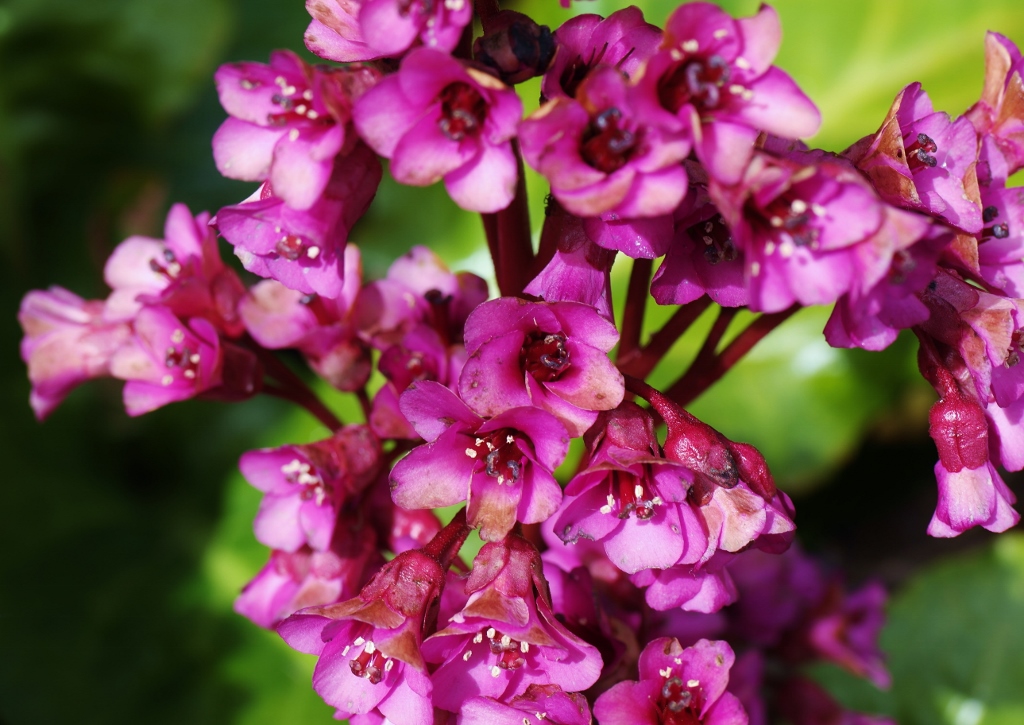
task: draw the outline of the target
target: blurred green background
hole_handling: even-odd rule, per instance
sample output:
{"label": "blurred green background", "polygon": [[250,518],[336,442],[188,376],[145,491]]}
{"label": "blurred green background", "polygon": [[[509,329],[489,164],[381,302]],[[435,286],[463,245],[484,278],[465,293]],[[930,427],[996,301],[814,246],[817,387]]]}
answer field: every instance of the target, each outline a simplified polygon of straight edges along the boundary
{"label": "blurred green background", "polygon": [[[260,497],[235,472],[238,455],[253,447],[316,439],[325,433],[315,421],[274,401],[261,399],[233,407],[190,401],[132,421],[120,409],[119,385],[106,381],[79,388],[43,426],[31,417],[15,312],[25,291],[58,283],[88,297],[103,297],[102,266],[112,247],[131,233],[161,235],[163,215],[174,200],[212,211],[246,197],[250,185],[221,179],[212,163],[209,140],[222,119],[211,76],[222,61],[265,60],[273,47],[299,48],[307,17],[300,0],[8,0],[0,5],[0,314],[3,429],[0,450],[7,472],[0,491],[0,723],[328,723],[331,712],[309,689],[312,658],[296,654],[231,611],[231,599],[265,561],[266,552],[252,540],[250,525]],[[809,310],[790,321],[692,408],[731,437],[761,446],[783,488],[795,496],[804,541],[857,582],[878,575],[895,589],[890,625],[884,636],[895,678],[893,691],[881,694],[827,667],[815,670],[849,705],[895,715],[905,724],[993,725],[1024,722],[1024,538],[974,532],[948,542],[924,536],[935,497],[925,416],[933,395],[917,379],[909,340],[880,355],[831,350],[819,337],[828,310]],[[876,129],[895,93],[912,80],[922,81],[938,107],[958,114],[975,100],[982,84],[984,30],[996,29],[1024,44],[1024,17],[1017,0],[872,0],[844,4],[786,0],[776,3],[786,34],[778,61],[821,107],[826,122],[816,142],[835,151]],[[370,214],[354,232],[370,276],[381,276],[391,258],[415,243],[431,245],[457,267],[487,272],[478,219],[453,207],[440,188],[408,189],[386,181]],[[611,13],[619,4],[584,1],[565,11],[553,0],[512,4],[555,27],[573,12]],[[653,378],[665,383],[693,351],[696,338],[684,340]],[[675,4],[641,2],[650,21],[661,23]],[[534,223],[540,222],[544,189],[530,177]],[[755,12],[756,1],[722,3],[737,16]],[[523,89],[528,108],[537,103],[535,82]],[[671,312],[651,309],[653,326]],[[330,396],[340,410],[350,407],[343,396]],[[629,264],[615,270],[620,290]]]}

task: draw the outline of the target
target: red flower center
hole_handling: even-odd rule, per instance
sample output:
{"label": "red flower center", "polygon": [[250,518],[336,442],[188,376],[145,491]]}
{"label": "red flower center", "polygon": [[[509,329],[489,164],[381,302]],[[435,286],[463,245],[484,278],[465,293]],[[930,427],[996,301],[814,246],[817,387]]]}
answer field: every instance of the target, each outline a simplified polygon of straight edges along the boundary
{"label": "red flower center", "polygon": [[[477,437],[474,446],[465,450],[468,456],[480,462],[482,468],[489,476],[497,478],[499,484],[507,483],[511,485],[517,482],[521,476],[524,456],[522,451],[515,443],[516,439],[515,432],[510,429],[504,428],[497,431]],[[481,471],[481,466],[476,468]]]}
{"label": "red flower center", "polygon": [[[721,105],[723,98],[722,88],[729,82],[731,72],[728,63],[720,56],[716,54],[706,58],[692,58],[681,60],[669,68],[658,82],[658,95],[662,106],[674,113],[687,104],[691,104],[699,110],[713,110]],[[741,93],[747,89],[737,87]]]}
{"label": "red flower center", "polygon": [[447,138],[453,141],[460,141],[467,136],[477,136],[481,130],[486,117],[487,104],[478,91],[467,83],[457,82],[448,85],[441,91],[439,98],[442,108],[442,115],[438,123],[441,130]]}
{"label": "red flower center", "polygon": [[638,143],[638,135],[633,131],[625,127],[620,110],[614,106],[599,113],[585,129],[582,137],[581,156],[588,165],[605,173],[612,173],[625,165]]}
{"label": "red flower center", "polygon": [[520,352],[520,364],[523,370],[539,382],[548,382],[559,378],[570,366],[570,355],[566,345],[566,336],[561,332],[549,333],[535,330],[528,335]]}
{"label": "red flower center", "polygon": [[936,166],[937,160],[933,155],[938,149],[937,145],[932,138],[923,133],[919,133],[911,144],[906,147],[906,157],[909,168],[913,171],[926,167],[932,168]]}
{"label": "red flower center", "polygon": [[700,713],[703,706],[703,691],[698,680],[690,680],[685,683],[678,677],[666,678],[660,692],[656,705],[662,725],[699,725],[701,721]]}

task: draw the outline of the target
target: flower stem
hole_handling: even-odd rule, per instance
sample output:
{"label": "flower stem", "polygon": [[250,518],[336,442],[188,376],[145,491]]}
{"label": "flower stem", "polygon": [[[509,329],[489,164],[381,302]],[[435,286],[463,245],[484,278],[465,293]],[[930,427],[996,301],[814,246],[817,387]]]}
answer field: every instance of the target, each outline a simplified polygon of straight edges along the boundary
{"label": "flower stem", "polygon": [[515,196],[508,207],[493,214],[481,214],[500,293],[504,296],[514,296],[520,294],[529,281],[529,273],[533,265],[534,258],[531,235],[524,166],[517,140],[512,140],[512,146],[517,162],[517,183]]}
{"label": "flower stem", "polygon": [[332,431],[336,431],[343,427],[343,422],[328,408],[305,382],[271,351],[262,347],[247,336],[238,341],[255,353],[263,366],[266,373],[278,383],[278,386],[265,384],[262,391],[273,396],[288,400],[302,407]]}
{"label": "flower stem", "polygon": [[430,542],[423,547],[422,551],[437,560],[442,567],[446,570],[450,567],[457,556],[460,549],[471,530],[466,521],[466,509],[462,508],[455,516],[452,521],[433,537]]}
{"label": "flower stem", "polygon": [[622,364],[638,354],[648,291],[653,262],[648,259],[635,259],[633,262],[622,320],[619,346],[616,358],[618,364]]}
{"label": "flower stem", "polygon": [[671,318],[655,333],[651,337],[646,345],[631,356],[619,358],[618,366],[622,372],[641,378],[646,378],[678,340],[712,303],[708,296],[702,297],[678,308]]}
{"label": "flower stem", "polygon": [[328,428],[333,431],[339,430],[344,424],[314,395],[310,392],[310,397],[303,395],[297,391],[271,384],[264,384],[262,392],[272,396],[287,400],[301,406]]}

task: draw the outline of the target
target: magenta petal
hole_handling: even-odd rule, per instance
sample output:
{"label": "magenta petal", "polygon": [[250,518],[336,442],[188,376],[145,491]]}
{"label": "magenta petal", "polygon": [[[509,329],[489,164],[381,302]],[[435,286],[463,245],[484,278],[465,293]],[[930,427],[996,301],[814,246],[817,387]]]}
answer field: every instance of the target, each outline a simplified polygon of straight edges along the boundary
{"label": "magenta petal", "polygon": [[[432,686],[428,677],[411,666],[404,666],[402,669],[403,677],[380,702],[377,707],[390,723],[397,725],[416,725],[433,722],[433,705],[430,697]],[[424,694],[419,694],[418,690]]]}
{"label": "magenta petal", "polygon": [[250,181],[261,181],[266,179],[270,169],[275,144],[282,136],[284,132],[279,128],[265,127],[231,117],[222,124],[213,137],[213,153],[218,172],[229,178]]}
{"label": "magenta petal", "polygon": [[419,434],[428,442],[436,439],[456,422],[463,423],[467,428],[476,429],[482,421],[454,393],[442,384],[432,381],[420,381],[409,386],[402,395],[400,401],[400,409]]}
{"label": "magenta petal", "polygon": [[433,108],[405,133],[392,151],[390,169],[394,178],[401,183],[417,186],[426,186],[441,180],[444,176],[469,162],[477,152],[477,146],[470,141],[456,142],[445,136],[439,125],[440,105]]}
{"label": "magenta petal", "polygon": [[723,120],[717,120],[699,125],[699,139],[695,146],[698,157],[706,167],[709,174],[716,180],[727,185],[735,184],[739,182],[753,155],[755,141],[759,132],[751,127]]}
{"label": "magenta petal", "polygon": [[656,706],[662,683],[651,680],[646,680],[641,682],[631,681],[620,682],[599,696],[595,702],[593,712],[600,725],[661,725],[662,721]]}
{"label": "magenta petal", "polygon": [[486,341],[469,357],[460,376],[459,391],[462,398],[474,411],[484,416],[492,416],[512,408],[531,406],[532,402],[527,393],[524,374],[519,365],[519,356],[525,337],[521,332],[514,330]]}
{"label": "magenta petal", "polygon": [[[395,678],[395,670],[385,674],[384,680],[375,685],[370,683],[368,678],[353,676],[349,664],[350,658],[348,654],[342,654],[348,648],[343,648],[346,643],[334,641],[325,650],[316,664],[313,675],[313,688],[328,704],[338,708],[348,714],[366,713],[374,709],[390,690],[387,680]],[[353,647],[350,652],[356,656],[362,651],[359,647]]]}
{"label": "magenta petal", "polygon": [[358,15],[364,41],[382,56],[397,56],[410,47],[419,35],[419,28],[414,19],[417,12],[397,0],[364,0]]}
{"label": "magenta petal", "polygon": [[507,142],[496,146],[482,142],[480,152],[476,158],[449,173],[444,177],[446,189],[453,200],[463,209],[483,213],[493,213],[505,208],[510,204],[514,196],[518,172],[516,161],[511,149],[511,144]]}
{"label": "magenta petal", "polygon": [[562,499],[562,489],[552,474],[536,466],[531,465],[525,473],[522,483],[522,495],[518,506],[516,518],[523,523],[539,523],[546,520],[555,513]]}
{"label": "magenta petal", "polygon": [[571,366],[567,372],[558,379],[542,384],[546,389],[563,400],[579,408],[587,410],[609,410],[621,404],[624,394],[624,379],[622,374],[611,361],[606,353],[570,339],[566,344],[570,353]]}
{"label": "magenta petal", "polygon": [[298,210],[309,209],[322,195],[331,177],[335,162],[334,157],[342,145],[342,131],[340,126],[334,125],[326,133],[314,135],[309,132],[282,136],[275,148],[270,179],[275,196],[279,197],[292,208]]}
{"label": "magenta petal", "polygon": [[398,76],[391,75],[384,78],[362,96],[356,103],[353,109],[353,121],[361,137],[379,154],[387,158],[391,158],[398,143],[409,129],[413,127],[424,114],[423,106],[413,106],[402,92]]}
{"label": "magenta petal", "polygon": [[303,502],[300,496],[291,494],[277,495],[269,493],[265,495],[254,521],[254,532],[256,540],[271,548],[294,552],[306,543],[306,539],[299,525],[299,512]]}
{"label": "magenta petal", "polygon": [[805,138],[814,134],[819,130],[821,122],[820,112],[813,103],[787,74],[774,66],[750,85],[750,91],[754,94],[752,99],[743,105],[736,116],[754,127],[784,138]]}
{"label": "magenta petal", "polygon": [[604,544],[607,555],[624,572],[631,574],[644,569],[666,569],[676,563],[682,554],[684,541],[680,534],[678,511],[675,506],[657,506],[655,515],[650,520],[642,521],[631,515],[622,521],[622,527],[606,539]]}
{"label": "magenta petal", "polygon": [[768,70],[776,56],[781,43],[781,24],[777,12],[769,5],[762,5],[756,15],[737,19],[736,23],[743,37],[743,45],[742,56],[749,67],[749,73],[753,76],[760,76]]}
{"label": "magenta petal", "polygon": [[418,447],[396,464],[391,474],[392,498],[397,505],[407,509],[434,508],[456,504],[467,499],[475,461],[466,455],[466,445],[459,446],[460,441],[471,442],[471,440],[449,430],[432,443]]}

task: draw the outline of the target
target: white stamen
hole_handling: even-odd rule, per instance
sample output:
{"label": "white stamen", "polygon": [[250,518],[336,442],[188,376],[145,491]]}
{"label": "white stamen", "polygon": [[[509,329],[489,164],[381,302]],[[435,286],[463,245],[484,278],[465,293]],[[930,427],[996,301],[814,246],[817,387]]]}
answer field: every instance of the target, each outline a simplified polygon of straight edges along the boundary
{"label": "white stamen", "polygon": [[611,513],[611,506],[607,505],[604,505],[599,508],[599,512],[603,514],[607,514]]}
{"label": "white stamen", "polygon": [[184,341],[184,332],[180,329],[175,329],[171,336],[171,341],[176,344],[179,344]]}
{"label": "white stamen", "polygon": [[295,86],[289,86],[282,87],[282,93],[286,96],[291,96],[295,94],[297,90]]}
{"label": "white stamen", "polygon": [[640,484],[636,484],[634,488],[634,496],[639,499],[642,499],[643,495],[643,488]]}
{"label": "white stamen", "polygon": [[287,83],[283,76],[277,76],[274,81],[276,85],[277,85],[283,88],[287,85]]}
{"label": "white stamen", "polygon": [[689,53],[693,53],[697,52],[699,48],[699,42],[695,39],[691,39],[684,41],[681,45],[682,51]]}
{"label": "white stamen", "polygon": [[311,120],[316,120],[319,116],[318,112],[315,112],[317,111],[310,109],[306,114],[307,118]]}
{"label": "white stamen", "polygon": [[390,658],[386,660],[384,667],[384,671],[387,672],[394,668],[394,660]]}
{"label": "white stamen", "polygon": [[494,638],[496,634],[496,630],[492,627],[493,628],[489,628],[486,632],[486,635],[488,639],[492,639]]}
{"label": "white stamen", "polygon": [[728,31],[724,28],[720,28],[713,33],[713,39],[720,40],[728,35]]}
{"label": "white stamen", "polygon": [[769,218],[770,225],[773,227],[778,228],[783,225],[783,219],[776,215],[774,215]]}
{"label": "white stamen", "polygon": [[163,376],[161,382],[164,386],[168,386],[172,384],[174,380],[172,376],[168,374]]}
{"label": "white stamen", "polygon": [[794,214],[802,214],[807,210],[808,206],[806,202],[800,199],[797,199],[792,202],[790,206],[791,210]]}
{"label": "white stamen", "polygon": [[760,263],[756,262],[752,262],[750,269],[751,269],[751,275],[755,277],[759,275],[760,271]]}
{"label": "white stamen", "polygon": [[483,439],[479,437],[475,439],[475,445],[478,446],[482,445],[485,441]]}
{"label": "white stamen", "polygon": [[289,131],[288,136],[289,140],[293,142],[297,140],[299,136],[299,130],[294,128]]}
{"label": "white stamen", "polygon": [[741,95],[746,89],[742,85],[736,84],[732,84],[729,88],[729,92],[734,95]]}
{"label": "white stamen", "polygon": [[667,667],[662,670],[659,670],[659,675],[662,677],[666,678],[670,677],[671,673],[671,667]]}
{"label": "white stamen", "polygon": [[826,209],[822,205],[815,203],[811,203],[811,209],[814,214],[819,217],[826,215]]}
{"label": "white stamen", "polygon": [[515,439],[512,435],[507,435],[506,440],[506,444],[510,444],[514,443]]}
{"label": "white stamen", "polygon": [[465,448],[465,455],[473,459],[477,458],[477,451],[473,448]]}
{"label": "white stamen", "polygon": [[445,0],[444,4],[445,8],[453,12],[459,12],[464,8],[465,4],[465,0]]}
{"label": "white stamen", "polygon": [[795,246],[792,241],[787,240],[782,243],[779,248],[779,252],[781,257],[786,259],[792,256],[795,250]]}
{"label": "white stamen", "polygon": [[302,98],[307,101],[312,101],[314,96],[313,97],[313,93],[309,88],[302,93]]}
{"label": "white stamen", "polygon": [[187,379],[193,379],[197,376],[196,375],[195,371],[188,369],[183,372],[183,376]]}
{"label": "white stamen", "polygon": [[472,640],[474,644],[478,644],[482,642],[483,637],[483,633],[477,633]]}
{"label": "white stamen", "polygon": [[193,364],[198,364],[200,361],[200,356],[198,353],[194,353],[189,357],[189,361]]}
{"label": "white stamen", "polygon": [[303,104],[300,104],[294,108],[297,114],[301,115],[305,115],[305,114],[307,110],[307,106]]}
{"label": "white stamen", "polygon": [[307,257],[311,259],[315,259],[319,256],[320,252],[320,248],[317,246],[310,246],[307,250]]}
{"label": "white stamen", "polygon": [[501,668],[499,666],[495,665],[491,667],[491,676],[495,678],[499,676],[501,672]]}
{"label": "white stamen", "polygon": [[361,646],[365,643],[365,639],[361,637],[359,637],[352,643],[356,646]]}
{"label": "white stamen", "polygon": [[472,650],[467,650],[464,654],[462,658],[463,660],[464,661],[468,662],[472,654]]}
{"label": "white stamen", "polygon": [[502,647],[507,649],[510,645],[511,641],[511,636],[507,635],[503,635],[500,641]]}
{"label": "white stamen", "polygon": [[767,256],[773,254],[776,248],[776,243],[769,240],[765,246],[765,252]]}
{"label": "white stamen", "polygon": [[520,642],[520,651],[523,653],[527,653],[529,650],[529,643],[525,641],[521,641],[523,642]]}
{"label": "white stamen", "polygon": [[372,654],[376,651],[376,647],[372,641],[368,641],[364,648],[364,652],[368,654]]}
{"label": "white stamen", "polygon": [[351,649],[351,645],[346,645],[344,649],[343,648],[342,656],[346,656],[350,650]]}
{"label": "white stamen", "polygon": [[694,688],[699,686],[700,685],[700,681],[696,679],[692,679],[687,681],[687,687]]}
{"label": "white stamen", "polygon": [[750,64],[746,59],[742,57],[735,58],[734,65],[738,68],[745,70],[750,69]]}

